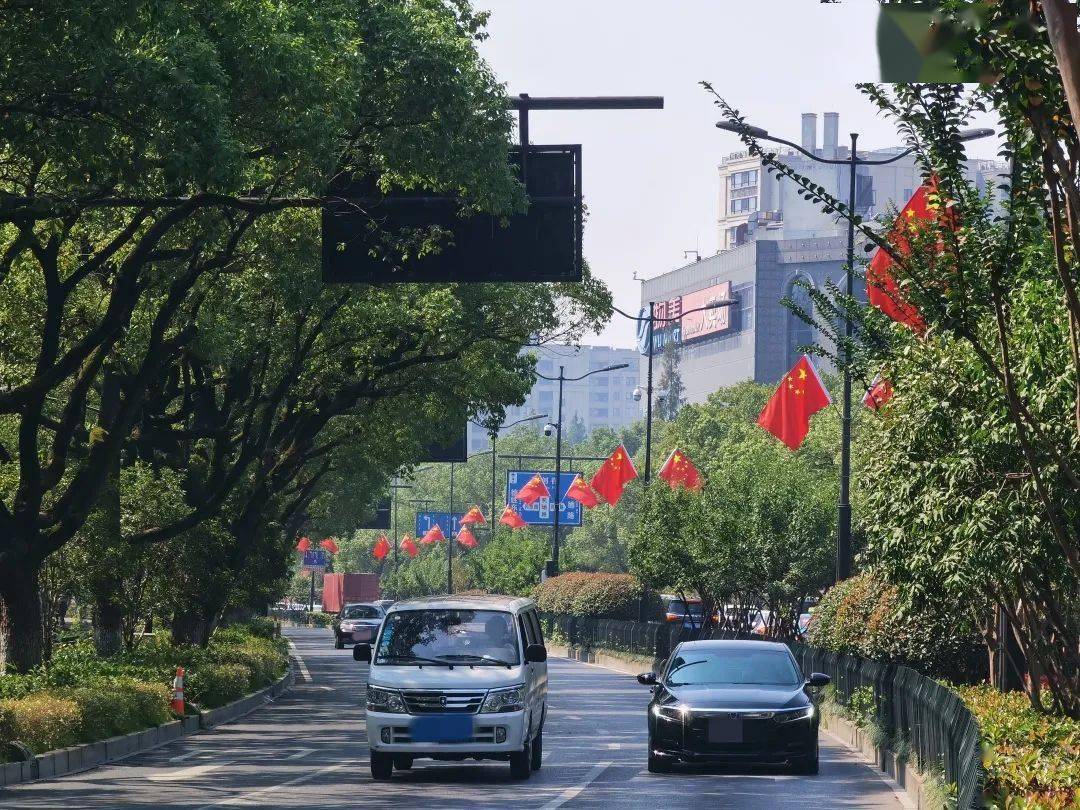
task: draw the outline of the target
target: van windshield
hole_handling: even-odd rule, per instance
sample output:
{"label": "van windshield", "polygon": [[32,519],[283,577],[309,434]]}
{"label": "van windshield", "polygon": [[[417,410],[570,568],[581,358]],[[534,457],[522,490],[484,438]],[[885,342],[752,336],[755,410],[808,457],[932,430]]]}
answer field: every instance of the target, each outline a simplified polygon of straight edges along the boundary
{"label": "van windshield", "polygon": [[430,609],[392,612],[385,621],[375,654],[375,664],[414,663],[513,666],[520,662],[512,614],[502,611]]}

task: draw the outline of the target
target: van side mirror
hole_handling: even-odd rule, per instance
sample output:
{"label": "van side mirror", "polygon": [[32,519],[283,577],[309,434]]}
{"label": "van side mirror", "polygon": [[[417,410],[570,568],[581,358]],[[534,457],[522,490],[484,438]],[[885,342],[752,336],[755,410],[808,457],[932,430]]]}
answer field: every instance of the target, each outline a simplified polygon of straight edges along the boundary
{"label": "van side mirror", "polygon": [[539,663],[546,662],[547,658],[547,651],[545,646],[541,644],[529,644],[525,651],[525,659],[526,663]]}
{"label": "van side mirror", "polygon": [[657,678],[656,674],[652,672],[637,674],[637,680],[640,684],[648,686],[654,686],[657,682]]}
{"label": "van side mirror", "polygon": [[808,687],[820,688],[826,686],[831,682],[831,678],[829,675],[822,673],[812,673],[807,680]]}
{"label": "van side mirror", "polygon": [[370,644],[357,644],[353,649],[353,657],[355,661],[370,662],[372,653],[371,646]]}

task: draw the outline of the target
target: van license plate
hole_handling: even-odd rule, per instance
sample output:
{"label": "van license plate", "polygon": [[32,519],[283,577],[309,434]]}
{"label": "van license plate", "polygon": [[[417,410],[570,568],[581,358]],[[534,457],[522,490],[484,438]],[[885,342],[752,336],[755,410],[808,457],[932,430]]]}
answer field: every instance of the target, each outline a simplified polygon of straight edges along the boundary
{"label": "van license plate", "polygon": [[452,743],[470,741],[473,735],[473,719],[471,715],[434,715],[414,719],[411,724],[411,738],[413,742]]}
{"label": "van license plate", "polygon": [[716,744],[737,744],[743,742],[743,722],[737,718],[730,718],[721,717],[717,718],[710,718],[708,722],[708,742]]}

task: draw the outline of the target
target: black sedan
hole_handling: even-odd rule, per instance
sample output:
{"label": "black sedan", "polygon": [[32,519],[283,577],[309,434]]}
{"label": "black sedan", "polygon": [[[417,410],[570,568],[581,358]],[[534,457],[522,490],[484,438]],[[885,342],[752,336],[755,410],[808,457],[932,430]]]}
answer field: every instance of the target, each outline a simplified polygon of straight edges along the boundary
{"label": "black sedan", "polygon": [[374,603],[350,603],[343,607],[333,625],[336,649],[343,649],[346,644],[369,643],[373,642],[385,616],[385,610]]}
{"label": "black sedan", "polygon": [[667,772],[675,762],[718,762],[789,763],[798,773],[817,774],[819,713],[811,697],[811,689],[823,687],[830,681],[827,675],[815,673],[805,680],[791,652],[784,644],[761,641],[708,640],[681,643],[669,658],[661,677],[652,672],[637,676],[640,683],[654,687],[648,710],[649,751],[648,764],[649,772]]}

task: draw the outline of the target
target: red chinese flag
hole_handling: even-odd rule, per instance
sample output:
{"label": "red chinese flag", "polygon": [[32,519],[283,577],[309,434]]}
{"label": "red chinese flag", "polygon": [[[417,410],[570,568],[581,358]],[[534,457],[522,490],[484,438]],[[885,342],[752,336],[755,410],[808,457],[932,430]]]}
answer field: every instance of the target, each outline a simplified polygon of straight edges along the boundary
{"label": "red chinese flag", "polygon": [[456,538],[458,543],[467,548],[474,548],[477,546],[478,542],[476,538],[467,527],[463,526],[460,530]]}
{"label": "red chinese flag", "polygon": [[580,475],[577,475],[566,493],[566,497],[577,501],[586,508],[595,508],[598,504],[598,499],[596,495]]}
{"label": "red chinese flag", "polygon": [[[870,261],[867,271],[868,301],[895,321],[906,325],[920,333],[925,332],[926,324],[916,307],[905,300],[891,272],[895,262],[891,254],[879,247]],[[937,217],[937,210],[930,207],[929,195],[934,190],[932,185],[923,184],[914,194],[900,213],[888,241],[899,254],[907,256],[911,250],[907,235],[924,223]]]}
{"label": "red chinese flag", "polygon": [[372,553],[375,558],[380,561],[384,559],[390,551],[391,547],[389,542],[385,535],[380,535],[373,548]]}
{"label": "red chinese flag", "polygon": [[415,542],[409,534],[403,536],[400,546],[408,554],[410,558],[415,558],[419,551],[419,549]]}
{"label": "red chinese flag", "polygon": [[527,505],[531,505],[542,498],[550,498],[550,493],[541,476],[537,474],[524,486],[518,490],[514,497]]}
{"label": "red chinese flag", "polygon": [[613,506],[618,502],[627,483],[635,479],[638,475],[633,463],[624,447],[620,445],[602,465],[590,482],[590,487],[609,504]]}
{"label": "red chinese flag", "polygon": [[474,506],[461,518],[460,523],[462,525],[469,525],[473,524],[484,525],[486,522],[481,510],[478,506]]}
{"label": "red chinese flag", "polygon": [[320,547],[332,554],[338,553],[339,549],[333,538],[327,538],[319,542]]}
{"label": "red chinese flag", "polygon": [[862,401],[865,406],[877,411],[883,406],[892,398],[894,391],[891,382],[878,373],[872,383]]}
{"label": "red chinese flag", "polygon": [[777,389],[759,416],[757,423],[778,438],[792,450],[798,450],[809,431],[810,417],[831,403],[831,399],[809,357],[804,355],[781,381]]}
{"label": "red chinese flag", "polygon": [[499,522],[508,526],[513,529],[525,527],[527,524],[519,514],[508,504],[504,509]]}
{"label": "red chinese flag", "polygon": [[433,544],[444,541],[446,539],[441,527],[437,524],[435,524],[423,535],[420,542],[423,544]]}
{"label": "red chinese flag", "polygon": [[299,539],[295,549],[299,552],[308,552],[311,548],[311,543],[308,537],[303,537]]}
{"label": "red chinese flag", "polygon": [[687,455],[676,448],[671,453],[658,473],[658,477],[666,481],[673,490],[681,486],[693,491],[701,491],[704,482],[700,472]]}

